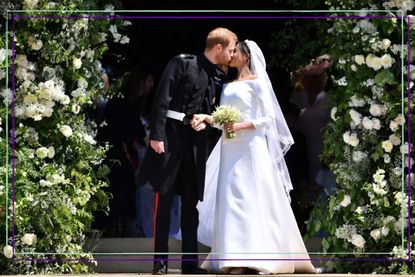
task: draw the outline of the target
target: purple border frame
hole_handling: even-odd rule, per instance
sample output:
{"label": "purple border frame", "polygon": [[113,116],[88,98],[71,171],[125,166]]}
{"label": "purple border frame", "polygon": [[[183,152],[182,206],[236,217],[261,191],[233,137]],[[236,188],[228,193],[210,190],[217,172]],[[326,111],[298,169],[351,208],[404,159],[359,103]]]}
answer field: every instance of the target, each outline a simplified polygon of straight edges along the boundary
{"label": "purple border frame", "polygon": [[[407,65],[408,85],[407,83],[408,99],[408,128],[407,132],[408,144],[408,153],[410,154],[411,147],[410,142],[410,85],[410,16],[266,16],[197,16],[102,16],[36,16],[12,15],[12,99],[11,103],[12,119],[12,178],[12,245],[13,253],[12,261],[60,262],[65,262],[76,261],[85,263],[96,261],[111,261],[118,262],[155,261],[155,258],[113,258],[115,259],[105,258],[90,259],[82,258],[76,259],[54,258],[14,258],[15,243],[14,230],[14,211],[15,196],[14,185],[15,177],[14,173],[15,165],[15,157],[14,152],[15,148],[14,129],[15,125],[14,108],[15,76],[14,66],[15,54],[14,33],[15,35],[15,20],[19,19],[38,18],[47,18],[52,19],[63,18],[82,19],[80,18],[97,19],[175,19],[194,19],[198,20],[203,19],[253,19],[270,20],[293,19],[309,19],[313,20],[320,19],[355,19],[392,18],[401,19],[405,18],[408,20],[407,37],[408,56]],[[350,261],[411,261],[410,220],[410,194],[410,175],[411,171],[410,164],[410,155],[408,155],[408,165],[409,169],[408,176],[408,227],[407,229],[408,241],[407,245],[408,249],[408,258],[320,258],[298,259],[215,259],[213,258],[205,259],[214,261],[227,260],[260,261],[264,260],[285,261],[318,260],[316,261],[327,260]],[[169,261],[181,261],[185,260],[194,261],[198,261],[198,259],[168,258]]]}

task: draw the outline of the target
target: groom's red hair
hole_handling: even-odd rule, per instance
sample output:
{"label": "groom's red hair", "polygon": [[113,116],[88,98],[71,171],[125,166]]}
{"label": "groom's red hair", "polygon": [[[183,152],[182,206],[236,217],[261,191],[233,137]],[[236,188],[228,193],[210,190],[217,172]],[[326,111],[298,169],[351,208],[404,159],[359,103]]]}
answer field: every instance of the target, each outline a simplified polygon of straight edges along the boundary
{"label": "groom's red hair", "polygon": [[220,44],[224,46],[225,47],[227,47],[232,40],[236,40],[237,42],[237,35],[228,29],[222,27],[218,27],[211,31],[209,33],[206,39],[206,49],[210,49],[214,47],[215,45]]}

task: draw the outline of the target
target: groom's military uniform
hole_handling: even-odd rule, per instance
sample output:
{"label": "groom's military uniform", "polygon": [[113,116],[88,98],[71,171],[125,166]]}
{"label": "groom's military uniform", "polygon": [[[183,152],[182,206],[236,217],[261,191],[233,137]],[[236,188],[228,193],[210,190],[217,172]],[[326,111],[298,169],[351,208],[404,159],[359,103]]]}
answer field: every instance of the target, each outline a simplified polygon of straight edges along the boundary
{"label": "groom's military uniform", "polygon": [[[197,241],[198,213],[196,206],[198,200],[203,200],[206,161],[208,156],[207,143],[207,130],[197,132],[192,129],[190,122],[194,114],[202,113],[210,114],[214,106],[218,104],[221,90],[226,77],[223,71],[209,61],[203,54],[195,55],[182,54],[173,58],[164,70],[155,95],[150,128],[150,140],[164,141],[164,153],[158,154],[151,148],[147,149],[141,168],[139,178],[140,184],[149,183],[156,193],[155,222],[155,252],[168,252],[168,238],[170,219],[170,210],[175,193],[181,195],[181,218],[182,252],[197,253]],[[182,271],[192,273],[192,269],[197,268],[197,255],[183,255]],[[168,255],[155,255],[156,260],[166,259]]]}

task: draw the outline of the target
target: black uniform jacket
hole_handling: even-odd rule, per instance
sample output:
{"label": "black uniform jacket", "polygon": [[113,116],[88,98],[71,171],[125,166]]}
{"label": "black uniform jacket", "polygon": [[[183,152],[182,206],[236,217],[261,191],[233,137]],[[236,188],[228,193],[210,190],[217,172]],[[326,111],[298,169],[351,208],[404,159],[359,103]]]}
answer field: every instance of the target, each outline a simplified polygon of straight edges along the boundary
{"label": "black uniform jacket", "polygon": [[[210,114],[217,103],[226,75],[215,65],[210,62],[203,54],[197,55],[182,54],[175,57],[169,62],[163,73],[155,95],[150,128],[150,139],[164,142],[165,153],[161,154],[156,153],[150,146],[147,150],[139,173],[139,183],[143,184],[147,182],[153,187],[154,191],[164,194],[173,187],[180,188],[181,183],[186,176],[177,176],[183,159],[183,154],[192,151],[192,158],[195,165],[195,172],[188,177],[196,175],[196,180],[192,181],[197,188],[198,198],[203,201],[203,196],[207,155],[207,142],[206,131],[195,132],[190,125],[193,114],[200,113]],[[167,110],[185,113],[186,117],[181,121],[167,117]]]}

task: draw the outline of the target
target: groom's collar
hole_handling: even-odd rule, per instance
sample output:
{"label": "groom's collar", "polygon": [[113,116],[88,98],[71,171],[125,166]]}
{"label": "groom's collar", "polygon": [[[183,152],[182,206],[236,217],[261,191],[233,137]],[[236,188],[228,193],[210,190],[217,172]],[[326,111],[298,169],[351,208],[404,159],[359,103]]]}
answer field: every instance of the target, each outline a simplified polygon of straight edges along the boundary
{"label": "groom's collar", "polygon": [[221,75],[221,74],[225,75],[225,72],[221,69],[220,69],[218,65],[213,63],[209,60],[208,60],[204,54],[205,53],[200,53],[198,56],[201,63],[203,67],[204,67],[210,72],[208,73],[213,73],[217,75]]}

